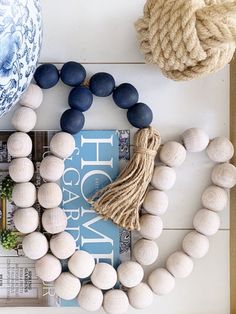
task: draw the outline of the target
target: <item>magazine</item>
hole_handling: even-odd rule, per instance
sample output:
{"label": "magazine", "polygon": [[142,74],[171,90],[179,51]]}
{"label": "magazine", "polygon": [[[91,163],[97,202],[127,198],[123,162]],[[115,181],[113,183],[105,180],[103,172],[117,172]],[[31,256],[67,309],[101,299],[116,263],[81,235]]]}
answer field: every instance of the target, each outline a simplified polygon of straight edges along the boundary
{"label": "magazine", "polygon": [[[77,248],[86,250],[94,256],[96,262],[105,262],[117,267],[121,261],[130,259],[130,233],[125,230],[119,228],[110,221],[105,221],[91,209],[87,199],[97,191],[114,180],[117,176],[123,163],[129,159],[129,142],[130,138],[129,131],[125,130],[88,131],[84,130],[74,136],[76,144],[76,148],[72,156],[65,161],[65,172],[59,183],[63,193],[63,200],[61,205],[67,216],[68,222],[66,231],[70,232],[76,241]],[[16,249],[8,251],[0,246],[0,306],[78,306],[77,301],[64,301],[54,295],[53,283],[42,283],[35,273],[34,262],[24,256],[20,243]],[[37,188],[44,182],[39,174],[40,161],[49,154],[49,142],[55,131],[37,131],[29,133],[33,142],[33,148],[31,158],[35,166],[35,173],[32,180]],[[13,218],[13,213],[16,207],[10,200],[2,197],[0,207],[1,219],[0,226],[1,230],[14,229]],[[0,183],[8,174],[8,164],[11,159],[7,151],[7,139],[12,132],[0,132]],[[37,202],[35,206],[41,216],[43,210]],[[63,271],[67,270],[67,261],[62,261]],[[43,232],[42,225],[38,229]]]}

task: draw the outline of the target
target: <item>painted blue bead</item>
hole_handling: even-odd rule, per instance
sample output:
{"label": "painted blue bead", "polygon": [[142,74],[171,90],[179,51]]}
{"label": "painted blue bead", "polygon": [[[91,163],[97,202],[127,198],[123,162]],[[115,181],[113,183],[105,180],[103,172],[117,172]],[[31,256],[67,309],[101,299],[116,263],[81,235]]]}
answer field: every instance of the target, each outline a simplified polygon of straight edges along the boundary
{"label": "painted blue bead", "polygon": [[112,94],[113,91],[115,87],[115,81],[113,77],[113,76],[108,73],[103,72],[99,72],[92,76],[90,80],[89,87],[92,93],[97,96],[100,97],[106,97]]}
{"label": "painted blue bead", "polygon": [[82,112],[86,111],[87,110],[91,107],[93,100],[93,96],[91,92],[88,88],[81,86],[80,86],[73,88],[70,93],[68,101],[71,108],[76,109]]}
{"label": "painted blue bead", "polygon": [[59,72],[55,65],[51,64],[42,64],[44,65],[40,65],[36,70],[34,76],[34,78],[37,84],[43,89],[47,89],[51,88],[57,84],[59,79]]}
{"label": "painted blue bead", "polygon": [[61,79],[64,83],[65,84],[71,86],[79,86],[85,79],[86,75],[86,71],[84,67],[79,63],[72,61],[65,63],[62,68],[61,71],[60,76],[61,74]]}
{"label": "painted blue bead", "polygon": [[75,134],[79,132],[83,128],[85,120],[83,113],[77,110],[73,109],[68,109],[62,114],[60,122],[61,128],[64,132],[67,132],[71,134]]}
{"label": "painted blue bead", "polygon": [[151,123],[153,119],[153,114],[151,109],[146,104],[142,103],[138,103],[136,104],[128,110],[127,115],[128,120],[130,123],[132,125],[137,128],[143,128],[148,127]]}
{"label": "painted blue bead", "polygon": [[119,107],[124,109],[128,109],[134,105],[138,102],[139,95],[137,89],[132,85],[128,83],[123,83],[116,88],[113,93],[113,97],[114,101]]}

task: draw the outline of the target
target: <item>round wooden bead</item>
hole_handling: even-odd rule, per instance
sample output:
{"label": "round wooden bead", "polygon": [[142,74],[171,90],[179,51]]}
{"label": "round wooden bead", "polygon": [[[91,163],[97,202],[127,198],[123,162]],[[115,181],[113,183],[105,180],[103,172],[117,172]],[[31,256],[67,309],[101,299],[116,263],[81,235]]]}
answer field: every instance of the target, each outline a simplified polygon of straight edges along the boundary
{"label": "round wooden bead", "polygon": [[75,141],[72,135],[68,133],[64,132],[59,132],[52,137],[50,144],[50,149],[52,153],[56,156],[60,158],[65,159],[72,155],[73,152],[75,148]]}
{"label": "round wooden bead", "polygon": [[54,208],[45,210],[42,216],[42,223],[44,230],[51,234],[56,234],[62,232],[66,229],[67,223],[67,217],[65,213],[61,208],[58,207]]}
{"label": "round wooden bead", "polygon": [[150,190],[147,194],[143,203],[143,207],[145,210],[147,212],[154,215],[161,215],[165,213],[168,207],[168,197],[165,192],[157,190]]}
{"label": "round wooden bead", "polygon": [[115,269],[110,265],[106,263],[97,263],[95,267],[93,272],[91,276],[91,282],[98,288],[103,290],[107,290],[113,288],[115,285],[117,281],[117,274]]}
{"label": "round wooden bead", "polygon": [[192,152],[200,152],[204,150],[205,150],[209,143],[209,137],[206,133],[206,132],[201,129],[197,128],[192,128],[185,131],[182,136],[183,143],[187,151]]}
{"label": "round wooden bead", "polygon": [[136,286],[142,281],[144,274],[143,267],[142,269],[141,265],[136,262],[132,261],[127,261],[120,264],[117,270],[118,278],[121,284],[126,287],[129,288],[135,287]]}
{"label": "round wooden bead", "polygon": [[133,248],[133,252],[132,252],[134,257],[137,261],[139,263],[142,265],[149,265],[153,264],[156,260],[157,259],[159,250],[157,245],[154,241],[145,239],[140,239],[135,243]]}
{"label": "round wooden bead", "polygon": [[155,240],[161,235],[163,228],[163,222],[161,218],[157,216],[148,214],[144,214],[146,215],[142,215],[140,219],[140,228],[139,232],[143,238],[145,238],[151,240]]}
{"label": "round wooden bead", "polygon": [[228,196],[227,192],[223,189],[219,187],[215,186],[210,186],[203,192],[202,197],[202,203],[204,207],[205,208],[218,212],[223,210],[226,206],[228,201]]}
{"label": "round wooden bead", "polygon": [[183,250],[186,253],[190,256],[194,258],[200,258],[204,257],[207,253],[209,249],[209,241],[207,237],[195,231],[191,231],[185,236],[182,244]]}
{"label": "round wooden bead", "polygon": [[62,266],[59,260],[54,256],[50,254],[46,254],[45,256],[35,262],[35,267],[36,274],[42,281],[51,282],[58,278],[62,271]]}
{"label": "round wooden bead", "polygon": [[47,253],[48,249],[48,243],[47,239],[42,233],[38,232],[34,232],[27,235],[23,238],[22,245],[23,251],[26,257],[27,257],[33,260],[36,260],[41,258]]}
{"label": "round wooden bead", "polygon": [[76,243],[73,237],[70,233],[64,231],[51,237],[50,242],[50,249],[54,256],[55,255],[57,258],[62,259],[66,259],[73,255],[76,249]]}
{"label": "round wooden bead", "polygon": [[114,290],[107,291],[104,295],[103,307],[106,313],[109,314],[123,314],[127,312],[128,311],[129,303],[128,297],[124,291],[118,289],[114,289]]}
{"label": "round wooden bead", "polygon": [[37,116],[34,110],[30,108],[26,107],[20,107],[18,108],[17,108],[12,117],[12,118],[11,122],[13,126],[17,131],[26,132],[26,133],[29,132],[34,129],[35,126],[37,121]]}
{"label": "round wooden bead", "polygon": [[167,270],[176,278],[184,278],[188,276],[192,272],[193,268],[193,262],[191,258],[183,252],[180,251],[176,251],[178,252],[175,252],[168,257],[166,264]]}
{"label": "round wooden bead", "polygon": [[148,279],[148,283],[154,293],[161,296],[169,293],[174,289],[175,285],[175,279],[170,272],[163,268],[158,268],[154,270],[153,270],[149,276]]}
{"label": "round wooden bead", "polygon": [[20,102],[20,105],[28,107],[32,109],[37,109],[41,104],[43,100],[43,93],[41,89],[38,85],[34,84],[30,84],[28,88],[24,93],[20,99],[19,104]]}
{"label": "round wooden bead", "polygon": [[233,157],[234,153],[234,149],[233,145],[229,140],[228,138],[224,137],[215,137],[210,143],[206,151],[208,156],[212,161],[217,162],[226,162],[230,160]]}
{"label": "round wooden bead", "polygon": [[147,284],[142,282],[136,286],[128,290],[128,294],[129,302],[131,306],[137,309],[144,309],[148,307],[152,304],[153,300],[153,293],[152,291]]}
{"label": "round wooden bead", "polygon": [[95,262],[93,256],[87,252],[82,250],[78,250],[71,256],[68,262],[68,267],[71,273],[77,277],[82,279],[85,278],[89,277],[93,271],[95,266]]}
{"label": "round wooden bead", "polygon": [[8,152],[13,158],[26,157],[31,154],[32,148],[32,141],[29,135],[25,133],[21,132],[16,132],[12,134],[11,134],[7,142],[7,148]]}
{"label": "round wooden bead", "polygon": [[55,290],[55,294],[59,297],[65,300],[72,300],[78,296],[81,286],[80,280],[69,272],[63,272],[56,280],[54,284]]}
{"label": "round wooden bead", "polygon": [[40,165],[40,174],[43,179],[50,182],[54,182],[59,180],[62,176],[64,172],[64,164],[63,160],[57,157],[53,156],[46,156],[42,161]]}
{"label": "round wooden bead", "polygon": [[41,206],[45,208],[54,208],[59,206],[62,200],[62,193],[61,189],[58,184],[54,183],[45,183],[41,185],[38,190],[38,200]]}
{"label": "round wooden bead", "polygon": [[25,208],[30,207],[32,207],[36,200],[36,189],[34,185],[30,182],[25,182],[27,183],[18,183],[14,185],[12,193],[12,199],[16,206],[19,207]]}
{"label": "round wooden bead", "polygon": [[17,183],[24,183],[29,181],[32,179],[34,172],[34,166],[32,162],[29,158],[23,157],[25,158],[17,158],[12,160],[9,165],[9,174],[12,180]]}
{"label": "round wooden bead", "polygon": [[83,286],[82,286],[77,299],[78,302],[80,307],[84,310],[93,312],[98,310],[101,308],[103,301],[103,294],[101,290],[91,284],[87,284]]}
{"label": "round wooden bead", "polygon": [[160,154],[160,160],[165,164],[168,166],[173,167],[178,167],[185,161],[186,155],[186,151],[184,147],[179,143],[174,141],[170,141],[170,142],[165,143],[161,149]]}
{"label": "round wooden bead", "polygon": [[210,236],[214,235],[218,230],[220,226],[220,219],[217,213],[207,209],[200,209],[195,215],[193,221],[194,228],[199,232],[203,234],[203,235]]}
{"label": "round wooden bead", "polygon": [[212,173],[212,180],[215,185],[225,188],[233,188],[236,183],[236,168],[234,165],[227,163],[222,163],[224,164],[219,164],[214,167]]}
{"label": "round wooden bead", "polygon": [[24,234],[26,234],[30,233],[34,231],[38,228],[39,222],[39,217],[38,213],[36,209],[32,207],[28,207],[30,208],[25,208],[17,209],[14,213],[13,219],[15,227],[18,231]]}
{"label": "round wooden bead", "polygon": [[157,166],[159,167],[155,167],[153,175],[151,182],[151,184],[155,189],[162,190],[164,191],[169,190],[172,188],[176,181],[176,174],[175,170],[167,166]]}

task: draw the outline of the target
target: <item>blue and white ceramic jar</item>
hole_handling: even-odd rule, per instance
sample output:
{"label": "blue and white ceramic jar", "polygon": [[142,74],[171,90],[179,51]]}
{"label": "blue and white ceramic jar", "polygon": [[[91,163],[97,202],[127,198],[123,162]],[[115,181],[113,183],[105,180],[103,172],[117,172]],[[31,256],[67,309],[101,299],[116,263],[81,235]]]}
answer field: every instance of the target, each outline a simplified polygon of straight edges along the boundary
{"label": "blue and white ceramic jar", "polygon": [[16,104],[21,95],[28,86],[33,76],[38,61],[42,38],[42,24],[40,0],[0,0],[0,117]]}

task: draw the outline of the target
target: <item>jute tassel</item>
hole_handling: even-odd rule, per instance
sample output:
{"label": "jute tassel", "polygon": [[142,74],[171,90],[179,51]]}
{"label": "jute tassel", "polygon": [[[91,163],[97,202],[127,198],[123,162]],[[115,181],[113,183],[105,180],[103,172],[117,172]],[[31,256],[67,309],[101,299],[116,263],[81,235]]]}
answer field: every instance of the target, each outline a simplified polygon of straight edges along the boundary
{"label": "jute tassel", "polygon": [[126,168],[121,173],[116,180],[93,196],[90,202],[94,210],[100,214],[105,219],[110,219],[118,225],[128,230],[140,230],[139,217],[139,210],[144,200],[147,189],[152,177],[154,166],[155,157],[161,142],[161,139],[158,131],[150,127],[149,128],[141,129],[135,134],[134,141],[134,153]]}

